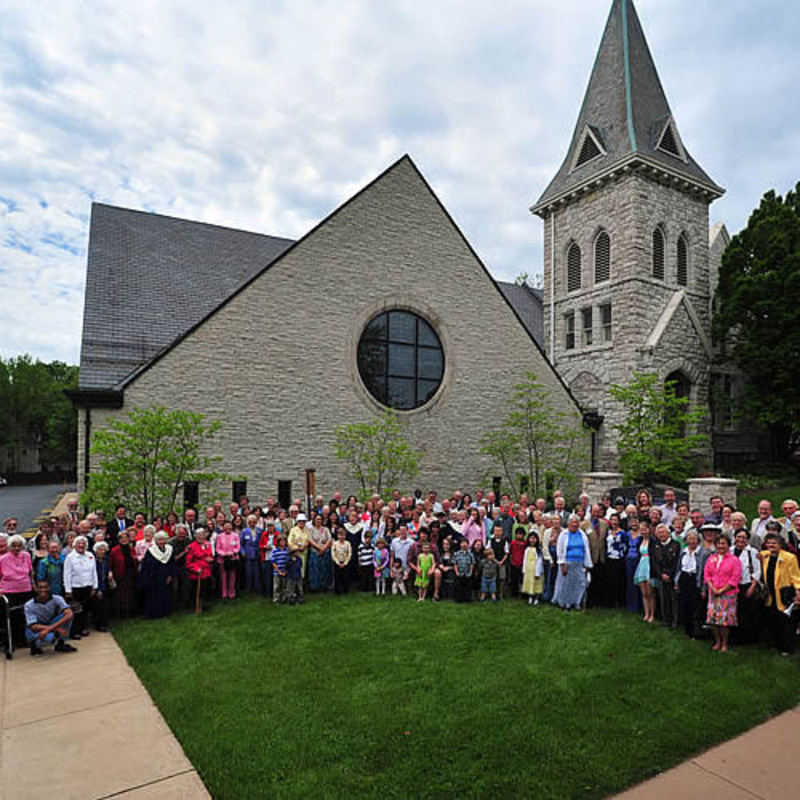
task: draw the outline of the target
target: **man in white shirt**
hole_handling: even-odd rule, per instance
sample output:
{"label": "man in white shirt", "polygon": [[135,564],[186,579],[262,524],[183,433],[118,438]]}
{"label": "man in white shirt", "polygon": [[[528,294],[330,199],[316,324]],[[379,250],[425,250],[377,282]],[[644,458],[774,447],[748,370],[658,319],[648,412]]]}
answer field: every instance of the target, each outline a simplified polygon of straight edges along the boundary
{"label": "man in white shirt", "polygon": [[77,639],[89,635],[88,624],[88,606],[96,594],[98,583],[95,559],[94,555],[87,551],[88,541],[84,535],[74,538],[73,549],[65,559],[63,571],[63,577],[66,599],[70,603],[74,601],[78,606],[75,612],[75,620],[71,639]]}
{"label": "man in white shirt", "polygon": [[669,527],[672,525],[672,522],[677,513],[675,491],[671,488],[666,488],[664,491],[664,503],[658,507],[661,512],[661,521]]}
{"label": "man in white shirt", "polygon": [[761,549],[761,544],[766,533],[766,524],[774,519],[772,512],[772,506],[770,500],[762,499],[758,504],[757,510],[758,516],[752,521],[750,529],[750,545],[758,549]]}

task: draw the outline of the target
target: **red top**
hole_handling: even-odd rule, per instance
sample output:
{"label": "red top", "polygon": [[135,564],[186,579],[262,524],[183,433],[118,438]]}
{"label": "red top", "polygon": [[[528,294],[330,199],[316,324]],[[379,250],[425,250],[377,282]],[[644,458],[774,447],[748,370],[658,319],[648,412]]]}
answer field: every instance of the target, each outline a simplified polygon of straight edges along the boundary
{"label": "red top", "polygon": [[[111,570],[115,580],[119,580],[125,576],[127,570],[125,558],[120,545],[116,545],[111,550],[109,555]],[[133,568],[135,571],[136,566],[134,545],[129,545],[131,555],[134,559]]]}
{"label": "red top", "polygon": [[259,542],[260,560],[262,562],[267,560],[265,552],[275,546],[275,533],[270,533],[269,531],[265,530],[261,535]]}
{"label": "red top", "polygon": [[210,543],[206,542],[202,544],[197,541],[192,541],[187,549],[186,562],[186,567],[190,578],[195,580],[198,578],[205,579],[211,577],[211,565],[206,559],[212,557],[212,549]]}
{"label": "red top", "polygon": [[527,544],[524,540],[522,541],[515,539],[510,542],[510,562],[513,567],[522,567],[524,560],[524,555]]}

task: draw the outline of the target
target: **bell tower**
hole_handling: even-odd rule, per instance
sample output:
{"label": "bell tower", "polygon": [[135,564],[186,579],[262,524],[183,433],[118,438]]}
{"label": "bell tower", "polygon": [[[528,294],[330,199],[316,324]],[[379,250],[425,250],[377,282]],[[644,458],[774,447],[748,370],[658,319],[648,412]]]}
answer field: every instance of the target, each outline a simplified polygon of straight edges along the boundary
{"label": "bell tower", "polygon": [[626,383],[634,371],[656,372],[663,380],[674,380],[694,405],[707,406],[711,360],[709,254],[709,205],[724,192],[689,154],[667,100],[632,0],[614,0],[564,163],[531,210],[544,221],[544,273],[543,296],[546,353],[585,410],[603,416],[597,439],[596,469],[615,469],[617,454],[614,427],[623,413],[611,400],[607,390],[611,383]]}

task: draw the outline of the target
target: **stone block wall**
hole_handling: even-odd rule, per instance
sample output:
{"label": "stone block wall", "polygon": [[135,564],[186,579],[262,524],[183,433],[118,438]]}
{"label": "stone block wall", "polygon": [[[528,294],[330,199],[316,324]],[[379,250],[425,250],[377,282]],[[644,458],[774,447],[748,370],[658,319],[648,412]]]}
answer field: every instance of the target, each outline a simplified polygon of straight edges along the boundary
{"label": "stone block wall", "polygon": [[729,503],[736,508],[738,489],[738,481],[719,477],[697,478],[689,480],[689,503],[691,509],[699,508],[705,515],[710,512],[710,499],[715,496],[721,496],[724,503]]}
{"label": "stone block wall", "polygon": [[[708,240],[708,205],[705,200],[653,180],[633,171],[577,198],[555,211],[555,240],[550,217],[544,221],[545,247],[544,282],[545,342],[549,349],[551,324],[555,326],[554,364],[585,410],[598,410],[605,418],[597,437],[597,467],[613,470],[618,465],[614,425],[623,421],[624,410],[613,403],[607,391],[608,384],[627,384],[634,370],[657,372],[662,379],[675,370],[683,370],[692,382],[691,403],[706,409],[708,404],[709,356],[685,309],[681,309],[653,352],[644,346],[674,293],[682,290],[696,312],[706,336],[710,338]],[[594,284],[594,239],[604,229],[611,237],[611,280]],[[567,291],[567,250],[574,240],[582,249],[582,289],[572,292]],[[662,227],[666,241],[664,281],[652,277],[652,234],[657,225]],[[689,280],[686,288],[677,285],[676,246],[681,233],[685,233],[689,243]],[[612,307],[612,342],[603,341],[598,306],[610,302]],[[585,346],[582,341],[582,312],[586,308],[593,309],[593,345]],[[576,348],[567,351],[565,314],[575,313]],[[551,315],[550,302],[551,275],[550,254],[555,251],[555,313]]]}
{"label": "stone block wall", "polygon": [[431,323],[441,340],[446,358],[443,386],[425,407],[402,413],[412,444],[424,452],[420,474],[409,487],[447,491],[479,487],[491,463],[480,451],[482,434],[498,424],[506,412],[511,386],[532,369],[560,406],[579,424],[579,409],[409,159],[404,159],[336,212],[126,387],[122,411],[92,411],[93,429],[133,407],[159,403],[194,409],[223,424],[211,451],[224,456],[219,469],[248,479],[248,493],[256,502],[277,494],[278,480],[292,480],[292,496],[301,495],[305,468],[316,468],[317,490],[325,496],[337,489],[349,494],[358,488],[333,453],[336,425],[369,420],[382,409],[363,385],[357,370],[356,349],[365,324],[379,311],[396,308],[414,311]]}

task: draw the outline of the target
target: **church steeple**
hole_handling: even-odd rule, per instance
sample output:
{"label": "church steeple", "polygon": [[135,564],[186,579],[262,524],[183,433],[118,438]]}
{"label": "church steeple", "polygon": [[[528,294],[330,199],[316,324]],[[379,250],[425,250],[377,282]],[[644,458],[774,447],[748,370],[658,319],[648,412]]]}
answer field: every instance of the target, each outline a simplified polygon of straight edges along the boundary
{"label": "church steeple", "polygon": [[679,182],[712,200],[724,193],[691,156],[684,146],[664,92],[632,0],[614,0],[595,62],[568,152],[558,173],[531,210],[543,216],[552,204],[569,198],[575,192],[626,167],[640,167]]}

